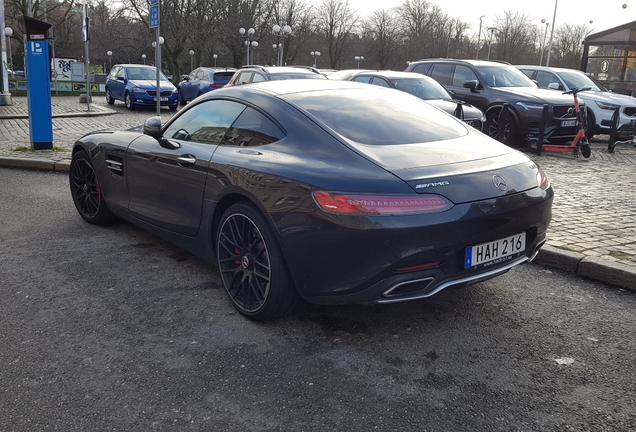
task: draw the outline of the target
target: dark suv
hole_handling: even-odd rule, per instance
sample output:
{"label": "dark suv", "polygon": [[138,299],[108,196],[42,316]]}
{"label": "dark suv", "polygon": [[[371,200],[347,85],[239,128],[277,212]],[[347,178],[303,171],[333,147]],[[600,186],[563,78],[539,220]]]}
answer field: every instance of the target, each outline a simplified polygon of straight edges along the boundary
{"label": "dark suv", "polygon": [[[499,139],[507,144],[513,144],[521,141],[525,144],[529,139],[538,137],[541,116],[544,104],[548,104],[549,112],[544,138],[549,142],[559,144],[573,140],[578,130],[573,98],[560,93],[538,88],[534,82],[512,65],[492,61],[437,59],[428,59],[409,63],[406,71],[421,73],[435,79],[456,97],[481,109],[486,115],[485,132],[492,137]],[[499,124],[500,112],[505,102],[509,106],[509,114],[503,122],[503,137],[499,137]]]}
{"label": "dark suv", "polygon": [[234,73],[227,86],[230,86],[272,80],[299,79],[327,79],[324,75],[320,73],[317,69],[309,67],[298,67],[276,66],[269,67],[259,66],[245,66]]}

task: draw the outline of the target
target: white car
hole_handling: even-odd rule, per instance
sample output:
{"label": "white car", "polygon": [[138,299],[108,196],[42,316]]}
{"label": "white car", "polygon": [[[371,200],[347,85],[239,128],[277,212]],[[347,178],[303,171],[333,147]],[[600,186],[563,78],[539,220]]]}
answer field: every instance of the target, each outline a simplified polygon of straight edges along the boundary
{"label": "white car", "polygon": [[578,93],[578,97],[585,102],[587,108],[588,124],[593,126],[588,128],[588,139],[595,134],[610,134],[612,119],[615,109],[619,108],[620,114],[616,139],[621,140],[632,139],[636,134],[636,97],[614,93],[605,88],[601,83],[579,70],[528,65],[518,65],[517,68],[536,82],[539,87],[563,91],[568,91],[574,88],[590,87],[590,90]]}

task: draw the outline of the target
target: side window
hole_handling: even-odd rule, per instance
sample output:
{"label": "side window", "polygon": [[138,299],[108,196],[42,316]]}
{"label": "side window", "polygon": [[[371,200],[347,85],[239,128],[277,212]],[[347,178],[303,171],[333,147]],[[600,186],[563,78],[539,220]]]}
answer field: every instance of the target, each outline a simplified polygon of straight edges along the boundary
{"label": "side window", "polygon": [[533,79],[532,76],[534,71],[532,70],[521,70],[521,72],[525,74],[528,78]]}
{"label": "side window", "polygon": [[366,83],[370,83],[372,77],[366,76],[356,76],[353,81],[358,82]]}
{"label": "side window", "polygon": [[259,82],[264,81],[266,80],[264,76],[261,74],[257,72],[255,72],[252,79],[252,82]]}
{"label": "side window", "polygon": [[238,118],[227,132],[221,144],[231,146],[259,146],[269,144],[277,141],[285,137],[284,133],[270,120],[266,116],[252,108],[247,107]]}
{"label": "side window", "polygon": [[201,70],[197,72],[195,80],[209,81],[209,77],[207,72],[205,70]]}
{"label": "side window", "polygon": [[479,81],[477,76],[469,67],[462,65],[456,65],[452,81],[452,86],[463,87],[464,83],[471,81]]}
{"label": "side window", "polygon": [[380,86],[389,88],[391,87],[385,79],[377,77],[374,77],[372,81],[372,84]]}
{"label": "side window", "polygon": [[449,85],[451,82],[452,70],[454,65],[450,63],[435,63],[433,66],[431,76],[433,78],[441,84],[444,85]]}
{"label": "side window", "polygon": [[413,68],[413,72],[415,72],[426,75],[429,75],[429,71],[431,67],[431,63],[421,63],[423,64],[418,64]]}
{"label": "side window", "polygon": [[212,100],[198,105],[192,108],[179,117],[166,128],[163,134],[165,138],[203,143],[216,145],[220,144],[228,129],[241,113],[245,110],[246,106],[235,102],[224,100]]}
{"label": "side window", "polygon": [[241,72],[236,82],[236,84],[245,84],[250,82],[253,74],[253,72],[247,71],[243,71],[245,72]]}
{"label": "side window", "polygon": [[563,88],[562,87],[559,80],[553,73],[544,71],[538,71],[535,78],[540,88],[548,88],[549,83],[559,83],[559,88]]}
{"label": "side window", "polygon": [[193,71],[191,71],[191,72],[188,77],[189,77],[190,80],[194,80],[196,76],[196,72],[198,71],[195,70]]}

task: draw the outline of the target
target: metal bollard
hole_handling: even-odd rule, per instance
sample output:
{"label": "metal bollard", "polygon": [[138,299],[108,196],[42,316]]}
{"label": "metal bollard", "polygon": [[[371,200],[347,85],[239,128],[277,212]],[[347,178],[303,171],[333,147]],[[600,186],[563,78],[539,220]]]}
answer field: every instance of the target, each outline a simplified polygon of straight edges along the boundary
{"label": "metal bollard", "polygon": [[619,106],[614,111],[613,115],[611,119],[611,123],[610,136],[608,146],[608,152],[613,153],[616,146],[616,134],[618,130],[619,114]]}

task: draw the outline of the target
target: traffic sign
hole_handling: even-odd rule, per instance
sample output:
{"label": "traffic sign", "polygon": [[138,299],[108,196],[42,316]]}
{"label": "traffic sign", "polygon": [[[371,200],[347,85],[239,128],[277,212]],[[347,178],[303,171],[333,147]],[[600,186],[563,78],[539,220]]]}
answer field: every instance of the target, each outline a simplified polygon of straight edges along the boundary
{"label": "traffic sign", "polygon": [[160,21],[159,4],[155,4],[150,6],[149,11],[150,13],[149,18],[150,28],[155,28],[159,27],[160,23]]}

